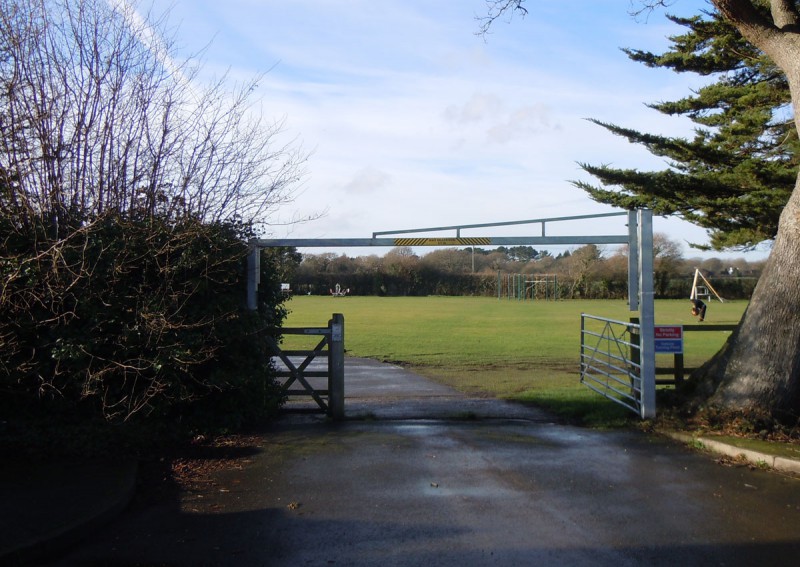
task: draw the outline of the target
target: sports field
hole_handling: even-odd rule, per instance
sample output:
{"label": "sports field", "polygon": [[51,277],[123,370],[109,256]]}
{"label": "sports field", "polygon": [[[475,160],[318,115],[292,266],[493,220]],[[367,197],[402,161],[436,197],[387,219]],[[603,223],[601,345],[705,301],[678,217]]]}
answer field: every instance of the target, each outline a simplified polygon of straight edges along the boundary
{"label": "sports field", "polygon": [[[521,301],[491,298],[453,297],[354,297],[296,296],[287,303],[290,313],[286,326],[325,326],[333,313],[343,313],[345,320],[345,347],[348,355],[404,364],[420,374],[451,385],[463,391],[543,404],[566,415],[585,419],[586,414],[607,409],[601,397],[579,383],[580,333],[580,314],[584,313],[624,321],[629,319],[627,302],[614,300],[570,301]],[[728,337],[728,332],[685,333],[686,366],[697,366],[715,353]],[[690,314],[690,301],[656,301],[656,324],[694,324],[698,321]],[[737,324],[747,304],[744,300],[721,303],[709,302],[706,323]],[[656,366],[669,366],[672,360],[671,355],[659,355]]]}

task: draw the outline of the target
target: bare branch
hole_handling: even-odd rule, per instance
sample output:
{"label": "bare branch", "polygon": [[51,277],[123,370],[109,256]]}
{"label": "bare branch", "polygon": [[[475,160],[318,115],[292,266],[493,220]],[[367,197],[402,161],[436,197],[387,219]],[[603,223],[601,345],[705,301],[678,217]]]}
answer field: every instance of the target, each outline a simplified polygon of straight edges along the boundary
{"label": "bare branch", "polygon": [[665,8],[673,5],[678,0],[629,0],[630,6],[628,13],[633,17],[638,19],[640,16],[645,15],[646,17],[655,10],[661,8]]}
{"label": "bare branch", "polygon": [[10,199],[32,215],[53,210],[59,219],[69,210],[100,214],[109,211],[198,216],[212,221],[234,217],[256,222],[269,210],[289,200],[293,184],[303,177],[304,152],[293,143],[278,142],[284,124],[264,120],[252,99],[259,76],[230,92],[227,76],[205,86],[199,82],[201,67],[196,59],[178,60],[167,36],[163,18],[139,17],[126,3],[91,0],[76,3],[69,0],[0,0],[0,54],[0,95],[3,111],[0,120],[0,164],[20,176]]}
{"label": "bare branch", "polygon": [[479,31],[475,34],[483,36],[488,34],[493,23],[498,19],[505,16],[509,22],[512,20],[514,15],[518,13],[524,18],[529,11],[523,5],[526,0],[486,0],[487,10],[487,15],[475,18],[480,22],[480,26]]}

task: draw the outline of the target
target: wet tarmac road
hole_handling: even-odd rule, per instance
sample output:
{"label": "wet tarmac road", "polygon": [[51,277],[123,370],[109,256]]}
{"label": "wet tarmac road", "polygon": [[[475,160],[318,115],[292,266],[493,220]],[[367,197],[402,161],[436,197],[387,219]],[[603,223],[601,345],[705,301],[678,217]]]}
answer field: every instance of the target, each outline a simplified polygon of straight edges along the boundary
{"label": "wet tarmac road", "polygon": [[128,513],[56,565],[340,565],[425,566],[522,565],[796,565],[800,554],[800,480],[771,472],[717,464],[714,459],[662,438],[626,431],[595,431],[554,424],[544,413],[494,400],[472,400],[395,367],[347,359],[347,415],[368,418],[332,425],[319,418],[288,417],[259,438],[257,449],[244,467],[219,471],[207,489],[186,493],[177,501],[162,502]]}

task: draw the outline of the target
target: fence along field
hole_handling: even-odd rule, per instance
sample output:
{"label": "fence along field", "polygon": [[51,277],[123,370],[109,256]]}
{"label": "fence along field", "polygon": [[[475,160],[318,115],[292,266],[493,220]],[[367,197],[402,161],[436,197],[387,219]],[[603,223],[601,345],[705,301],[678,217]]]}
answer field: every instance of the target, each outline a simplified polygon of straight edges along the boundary
{"label": "fence along field", "polygon": [[[592,415],[601,414],[600,421],[623,415],[625,410],[604,399],[579,383],[580,347],[580,313],[584,313],[626,321],[629,316],[627,302],[620,300],[521,301],[492,298],[470,297],[363,297],[295,296],[286,304],[290,311],[286,326],[318,326],[328,321],[332,313],[343,313],[345,320],[345,346],[347,355],[401,364],[420,374],[463,391],[540,404],[566,416],[592,421]],[[729,332],[687,333],[684,346],[686,367],[696,367],[713,355],[727,339]],[[656,300],[655,305],[656,324],[696,325],[688,300]],[[737,324],[747,305],[746,301],[709,302],[707,318],[708,324]],[[670,366],[671,355],[658,355],[657,366]],[[286,337],[286,341],[301,339]]]}

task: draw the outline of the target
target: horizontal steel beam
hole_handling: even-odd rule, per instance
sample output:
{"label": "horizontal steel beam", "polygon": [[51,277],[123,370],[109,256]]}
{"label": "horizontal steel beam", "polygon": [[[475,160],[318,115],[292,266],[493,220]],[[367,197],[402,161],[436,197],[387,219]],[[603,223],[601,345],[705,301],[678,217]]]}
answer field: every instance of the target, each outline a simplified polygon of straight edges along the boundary
{"label": "horizontal steel beam", "polygon": [[468,229],[510,226],[526,224],[542,224],[565,221],[584,220],[616,216],[623,216],[628,214],[626,211],[624,212],[616,212],[573,216],[565,217],[556,217],[524,220],[474,224],[469,224],[446,226],[385,231],[374,232],[373,237],[383,236],[397,234],[404,234],[426,232],[454,230],[458,231]]}
{"label": "horizontal steel beam", "polygon": [[385,247],[408,246],[487,246],[546,245],[603,244],[628,244],[628,234],[623,235],[590,235],[568,236],[527,236],[505,237],[421,237],[399,238],[334,238],[312,239],[291,238],[279,239],[255,239],[255,245],[262,248],[273,247],[319,248],[328,247],[342,248],[347,247]]}

